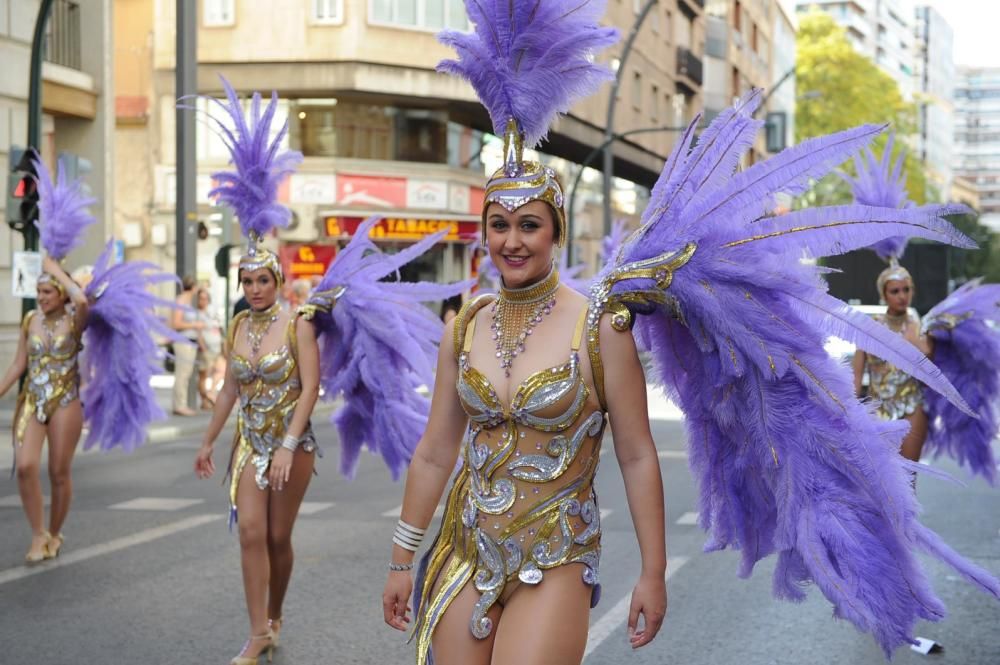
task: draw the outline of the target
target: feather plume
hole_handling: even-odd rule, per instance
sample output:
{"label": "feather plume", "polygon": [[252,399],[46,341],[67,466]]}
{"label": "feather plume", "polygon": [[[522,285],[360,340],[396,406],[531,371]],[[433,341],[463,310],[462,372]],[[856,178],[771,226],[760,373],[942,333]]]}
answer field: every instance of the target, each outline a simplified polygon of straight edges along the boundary
{"label": "feather plume", "polygon": [[[902,172],[905,156],[902,151],[893,165],[891,154],[894,142],[894,133],[890,133],[881,159],[878,159],[870,148],[866,148],[864,152],[855,156],[854,161],[857,176],[853,177],[841,172],[841,177],[851,186],[856,202],[860,204],[890,208],[901,208],[910,205]],[[907,235],[898,235],[872,244],[870,248],[881,258],[886,261],[902,258],[907,242]]]}
{"label": "feather plume", "polygon": [[[734,174],[741,152],[752,143],[760,124],[751,118],[760,93],[750,93],[730,112],[720,114],[695,145],[681,141],[656,185],[640,228],[604,270],[593,293],[592,307],[601,308],[604,294],[644,314],[636,320],[635,336],[650,353],[656,380],[685,412],[691,469],[699,480],[701,525],[709,532],[708,550],[731,548],[741,550],[740,576],[750,575],[757,561],[773,553],[778,556],[772,588],[779,599],[802,600],[806,583],[814,583],[834,606],[834,614],[871,633],[887,653],[911,640],[917,620],[938,620],[945,614],[914,552],[925,551],[954,567],[969,581],[1000,598],[1000,582],[956,554],[920,523],[907,467],[898,451],[907,424],[881,421],[856,398],[845,370],[822,350],[825,337],[835,334],[877,354],[894,354],[892,361],[943,394],[957,411],[970,409],[946,377],[924,355],[901,348],[885,329],[828,295],[820,267],[801,260],[879,241],[907,229],[907,233],[967,246],[970,242],[941,218],[952,210],[945,205],[910,209],[865,205],[814,208],[772,218],[771,206],[777,192],[799,192],[872,140],[882,128],[866,126],[811,140]],[[625,277],[632,268],[648,269],[649,278]],[[666,297],[666,307],[650,306]]]}
{"label": "feather plume", "polygon": [[444,285],[387,281],[399,268],[428,250],[443,237],[444,232],[429,236],[394,255],[383,254],[368,236],[379,218],[365,220],[346,247],[340,251],[302,309],[315,325],[320,346],[320,382],[326,400],[343,399],[345,404],[332,416],[341,439],[341,472],[353,478],[363,446],[381,455],[394,480],[405,469],[424,429],[429,411],[429,400],[421,390],[432,390],[437,346],[444,332],[441,322],[422,302],[447,299],[471,287],[471,282]]}
{"label": "feather plume", "polygon": [[211,115],[216,132],[229,150],[234,171],[222,171],[211,174],[218,184],[208,193],[233,209],[246,237],[262,237],[276,227],[287,227],[291,218],[291,211],[277,201],[278,188],[282,181],[293,172],[303,157],[299,151],[281,151],[281,143],[287,131],[287,123],[272,135],[272,124],[277,108],[277,94],[273,93],[267,107],[261,110],[261,95],[255,92],[251,100],[248,116],[245,116],[240,98],[226,79],[220,77],[226,96],[226,101],[209,98],[222,112],[222,119]]}
{"label": "feather plume", "polygon": [[591,61],[596,53],[614,44],[619,38],[617,30],[598,25],[606,6],[602,0],[466,0],[464,4],[475,32],[443,31],[439,36],[440,42],[457,50],[458,59],[441,61],[437,70],[464,78],[470,83],[490,115],[495,135],[503,136],[506,123],[511,118],[516,119],[525,135],[525,147],[534,148],[546,135],[549,128],[559,114],[566,113],[576,100],[594,93],[601,83],[614,77],[607,68]]}
{"label": "feather plume", "polygon": [[103,451],[118,445],[128,453],[146,441],[148,423],[165,417],[150,386],[150,378],[161,364],[163,355],[154,338],[161,337],[178,344],[193,344],[173,330],[156,314],[156,308],[169,309],[180,307],[173,302],[152,295],[150,288],[163,282],[177,282],[176,276],[161,271],[158,265],[145,262],[130,262],[113,265],[113,239],[108,244],[95,265],[93,279],[84,290],[90,303],[84,341],[85,349],[82,360],[84,418],[90,427],[84,449],[98,444]]}
{"label": "feather plume", "polygon": [[57,177],[54,181],[45,163],[36,157],[32,161],[36,174],[35,179],[38,191],[39,220],[35,222],[39,230],[40,244],[51,257],[58,261],[64,258],[82,243],[85,230],[97,220],[87,210],[97,200],[87,194],[84,184],[80,179],[70,181],[67,177],[64,162],[60,160],[57,167]]}

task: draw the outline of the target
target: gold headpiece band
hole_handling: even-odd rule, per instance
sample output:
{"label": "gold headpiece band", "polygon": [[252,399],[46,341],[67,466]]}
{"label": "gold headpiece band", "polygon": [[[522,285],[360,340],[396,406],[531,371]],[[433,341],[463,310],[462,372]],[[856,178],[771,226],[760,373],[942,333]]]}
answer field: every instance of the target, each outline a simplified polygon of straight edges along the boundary
{"label": "gold headpiece band", "polygon": [[48,284],[54,287],[59,292],[62,297],[66,297],[66,291],[60,282],[51,274],[47,272],[42,272],[36,280],[36,285]]}
{"label": "gold headpiece band", "polygon": [[538,200],[547,203],[553,210],[558,232],[558,246],[561,247],[565,244],[568,233],[564,206],[564,196],[562,187],[554,170],[533,161],[523,161],[523,146],[524,136],[513,117],[507,123],[504,138],[504,166],[495,172],[487,184],[482,215],[482,245],[486,247],[486,211],[490,203],[499,203],[510,213],[531,201]]}
{"label": "gold headpiece band", "polygon": [[888,281],[896,280],[901,281],[908,281],[912,284],[913,282],[911,274],[894,258],[890,260],[890,265],[880,273],[877,279],[877,286],[880,298],[884,298],[884,289]]}
{"label": "gold headpiece band", "polygon": [[278,287],[281,287],[283,283],[283,276],[279,259],[276,254],[268,250],[257,245],[260,239],[256,234],[251,234],[249,240],[248,253],[242,256],[239,262],[238,273],[245,271],[250,272],[265,268],[271,271],[275,278]]}

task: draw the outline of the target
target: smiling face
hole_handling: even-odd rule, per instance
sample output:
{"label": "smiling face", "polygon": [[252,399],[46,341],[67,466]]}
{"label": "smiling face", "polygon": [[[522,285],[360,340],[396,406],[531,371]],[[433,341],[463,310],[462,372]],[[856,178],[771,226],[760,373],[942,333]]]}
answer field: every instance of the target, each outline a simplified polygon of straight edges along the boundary
{"label": "smiling face", "polygon": [[883,296],[888,308],[889,313],[893,315],[901,315],[906,313],[911,303],[913,295],[913,288],[910,280],[889,280],[885,283]]}
{"label": "smiling face", "polygon": [[37,285],[37,302],[40,310],[46,315],[55,313],[66,304],[67,298],[51,283],[42,282]]}
{"label": "smiling face", "polygon": [[267,267],[251,271],[243,271],[240,275],[240,282],[248,302],[253,310],[260,311],[267,309],[276,302],[278,289],[274,274]]}
{"label": "smiling face", "polygon": [[486,214],[486,238],[490,257],[501,273],[504,285],[509,288],[520,288],[534,284],[544,278],[551,268],[553,252],[556,242],[555,222],[552,209],[546,202],[532,201],[510,212],[498,203],[489,204]]}

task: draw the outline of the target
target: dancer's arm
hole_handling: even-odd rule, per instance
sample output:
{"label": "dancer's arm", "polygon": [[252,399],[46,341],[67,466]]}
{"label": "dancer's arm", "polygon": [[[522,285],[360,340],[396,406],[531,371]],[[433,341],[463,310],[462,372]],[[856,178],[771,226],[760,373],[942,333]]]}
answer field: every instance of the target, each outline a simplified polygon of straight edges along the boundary
{"label": "dancer's arm", "polygon": [[[633,649],[651,642],[661,627],[666,612],[667,600],[665,580],[666,564],[665,525],[663,489],[658,456],[649,426],[645,378],[632,334],[619,332],[612,328],[609,317],[603,317],[601,324],[600,344],[605,373],[605,393],[616,455],[624,480],[626,495],[640,550],[641,568],[639,579],[633,591],[628,621],[629,640]],[[641,628],[638,621],[640,614],[644,618]]]}
{"label": "dancer's arm", "polygon": [[27,367],[26,332],[26,326],[22,325],[20,330],[18,343],[14,358],[11,364],[0,382],[0,397],[6,394],[14,384],[25,371]]}
{"label": "dancer's arm", "polygon": [[862,398],[863,376],[866,359],[866,355],[863,350],[857,349],[852,359],[852,366],[854,381],[854,393],[858,398]]}
{"label": "dancer's arm", "polygon": [[[305,432],[319,394],[319,349],[313,324],[293,313],[296,318],[295,329],[297,352],[296,361],[301,389],[286,435],[291,436],[298,440]],[[269,481],[279,491],[289,479],[295,453],[282,445],[274,454],[270,469]]]}
{"label": "dancer's arm", "polygon": [[[461,406],[456,389],[457,365],[452,341],[455,319],[446,325],[439,351],[434,391],[428,423],[415,451],[407,473],[401,517],[404,522],[420,529],[426,529],[430,523],[449,478],[454,471],[463,433],[469,419]],[[384,619],[391,627],[406,631],[408,621],[408,603],[412,589],[412,576],[406,571],[390,572],[383,595]],[[393,543],[392,562],[398,564],[411,564],[416,554]]]}
{"label": "dancer's arm", "polygon": [[74,306],[74,323],[76,331],[82,331],[86,324],[89,305],[89,301],[81,288],[65,271],[59,263],[49,256],[45,256],[42,261],[43,271],[53,276],[68,296],[70,301]]}
{"label": "dancer's arm", "polygon": [[[227,363],[226,377],[215,401],[212,418],[207,429],[195,461],[195,471],[199,478],[208,478],[215,472],[215,466],[212,457],[215,440],[225,425],[238,396],[238,384],[232,372],[232,363]],[[239,325],[235,320],[233,326]]]}

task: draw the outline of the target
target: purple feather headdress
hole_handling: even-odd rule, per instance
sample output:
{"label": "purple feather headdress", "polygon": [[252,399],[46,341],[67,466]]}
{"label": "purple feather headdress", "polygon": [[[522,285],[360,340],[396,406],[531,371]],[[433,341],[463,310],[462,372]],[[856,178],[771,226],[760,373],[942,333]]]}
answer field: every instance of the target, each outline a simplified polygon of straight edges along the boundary
{"label": "purple feather headdress", "polygon": [[87,209],[97,201],[86,193],[82,180],[68,180],[64,163],[60,160],[57,167],[57,179],[53,180],[51,174],[45,164],[38,158],[32,160],[37,175],[35,179],[38,187],[39,203],[39,219],[36,223],[39,230],[40,243],[47,253],[57,261],[61,260],[81,244],[84,230],[96,221]]}
{"label": "purple feather headdress", "polygon": [[[840,172],[841,177],[851,185],[856,204],[894,208],[903,208],[911,205],[905,186],[905,176],[902,171],[906,156],[901,152],[894,164],[892,160],[892,150],[894,142],[894,134],[890,134],[881,159],[876,158],[874,152],[869,148],[854,156],[854,163],[857,174],[854,178]],[[908,236],[893,236],[872,244],[869,248],[886,262],[901,259],[908,240]]]}

